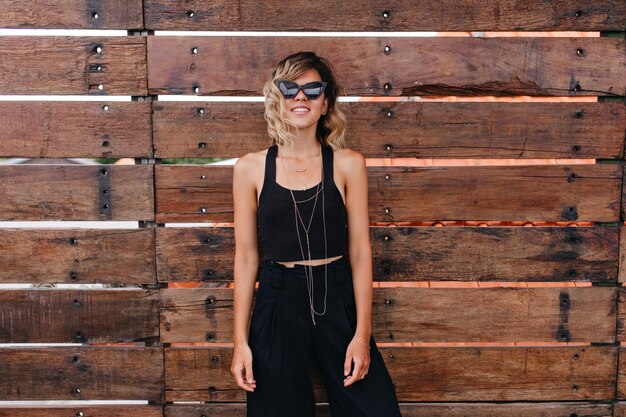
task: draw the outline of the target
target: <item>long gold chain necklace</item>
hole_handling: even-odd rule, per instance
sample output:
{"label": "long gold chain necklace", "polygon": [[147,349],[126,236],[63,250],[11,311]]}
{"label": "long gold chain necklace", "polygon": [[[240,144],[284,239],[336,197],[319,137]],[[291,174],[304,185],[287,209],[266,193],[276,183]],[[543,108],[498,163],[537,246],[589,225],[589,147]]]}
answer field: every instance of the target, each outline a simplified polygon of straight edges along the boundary
{"label": "long gold chain necklace", "polygon": [[[309,232],[317,203],[317,199],[320,191],[324,189],[324,170],[323,157],[321,157],[322,172],[322,179],[318,186],[314,197],[315,199],[314,204],[308,226],[305,225],[299,210],[297,206],[297,202],[290,185],[288,176],[286,174],[289,189],[294,205],[294,213],[296,230],[301,254],[303,259],[305,258],[303,246],[298,224],[298,220],[300,221],[304,230],[307,243],[307,252],[309,261],[311,262],[311,256],[309,236]],[[324,311],[320,313],[314,310],[314,300],[313,295],[314,291],[313,278],[313,265],[304,265],[311,315],[313,324],[316,325],[315,319],[315,315],[321,315],[325,314],[327,305],[327,265],[325,262],[324,266],[325,280]],[[325,217],[325,197],[322,191],[322,212],[324,231],[324,236],[325,258],[327,258],[327,243]],[[283,170],[285,168],[284,157],[280,157],[283,164]],[[301,201],[309,201],[312,197]],[[322,150],[320,146],[320,155]]]}

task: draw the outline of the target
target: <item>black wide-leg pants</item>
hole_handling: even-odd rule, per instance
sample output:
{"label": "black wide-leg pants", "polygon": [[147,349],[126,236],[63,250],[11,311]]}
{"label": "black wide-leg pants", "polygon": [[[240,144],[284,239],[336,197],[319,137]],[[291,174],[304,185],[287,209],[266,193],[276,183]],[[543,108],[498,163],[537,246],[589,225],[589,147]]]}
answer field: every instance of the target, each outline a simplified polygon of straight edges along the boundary
{"label": "black wide-leg pants", "polygon": [[[253,354],[253,370],[256,388],[253,392],[246,391],[247,399],[247,417],[315,417],[315,400],[309,371],[313,361],[318,368],[326,387],[332,417],[401,417],[395,389],[385,364],[372,336],[370,340],[370,364],[368,374],[362,379],[345,388],[343,384],[344,374],[343,367],[347,347],[356,330],[356,306],[349,262],[345,256],[327,264],[327,289],[325,314],[315,316],[316,326],[312,321],[304,266],[300,264],[290,268],[272,261],[264,261],[260,272],[258,289],[251,319],[248,342]],[[313,288],[314,308],[319,313],[324,311],[325,274],[323,265],[313,266]]]}

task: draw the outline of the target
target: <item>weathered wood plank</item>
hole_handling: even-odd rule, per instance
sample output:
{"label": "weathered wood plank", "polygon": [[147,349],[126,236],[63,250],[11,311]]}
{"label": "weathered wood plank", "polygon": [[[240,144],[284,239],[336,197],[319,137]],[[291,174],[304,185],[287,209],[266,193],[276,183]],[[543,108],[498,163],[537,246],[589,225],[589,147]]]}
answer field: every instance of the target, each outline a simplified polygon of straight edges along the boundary
{"label": "weathered wood plank", "polygon": [[90,165],[86,166],[66,165],[6,165],[0,167],[0,220],[150,220],[154,220],[153,177],[153,167],[149,165]]}
{"label": "weathered wood plank", "polygon": [[[456,403],[400,403],[400,409],[403,417],[500,417],[504,416],[511,417],[561,417],[565,416],[612,417],[612,403],[556,402],[528,403]],[[246,417],[246,408],[245,404],[230,403],[232,404],[206,403],[208,404],[165,404],[164,417],[194,417],[201,415],[208,417]],[[329,405],[317,403],[316,416],[321,417],[331,417]],[[1,412],[0,417],[4,417]],[[19,417],[23,417],[20,413]]]}
{"label": "weathered wood plank", "polygon": [[85,157],[89,158],[152,157],[150,102],[49,102],[0,102],[0,157],[34,157],[45,158]]}
{"label": "weathered wood plank", "polygon": [[130,347],[126,346],[106,347],[47,347],[0,347],[0,367],[3,371],[3,376],[0,380],[0,400],[15,401],[20,400],[150,400],[156,402],[163,402],[163,347]]}
{"label": "weathered wood plank", "polygon": [[[585,96],[626,95],[623,73],[626,66],[626,45],[624,39],[606,38],[491,38],[487,39],[451,37],[422,38],[342,37],[187,37],[157,36],[148,38],[149,94],[261,95],[264,81],[279,59],[297,51],[308,50],[321,54],[334,65],[342,94],[363,96],[482,95]],[[232,51],[256,51],[253,56]],[[387,46],[391,48],[389,53],[384,52]],[[190,52],[197,47],[197,53]]]}
{"label": "weathered wood plank", "polygon": [[[463,158],[623,158],[623,127],[626,123],[626,108],[620,103],[486,103],[392,102],[388,103],[368,102],[339,103],[347,116],[346,146],[362,153],[368,157]],[[269,146],[263,103],[220,102],[154,102],[154,139],[157,157],[237,157]]]}
{"label": "weathered wood plank", "polygon": [[613,417],[626,417],[626,402],[619,402],[619,401],[613,403],[613,407],[614,409],[613,413]]}
{"label": "weathered wood plank", "polygon": [[[612,400],[616,381],[617,346],[585,346],[576,347],[382,347],[380,351],[395,384],[399,401],[509,401]],[[209,401],[214,402],[245,401],[245,391],[237,386],[230,372],[232,357],[232,348],[181,348],[165,348],[166,385],[166,401]],[[315,373],[313,381],[317,401],[327,401],[319,373]]]}
{"label": "weathered wood plank", "polygon": [[0,229],[0,282],[9,283],[102,283],[115,285],[126,284],[156,284],[156,267],[154,257],[155,244],[154,229],[73,229],[69,230],[49,229]]}
{"label": "weathered wood plank", "polygon": [[0,407],[0,417],[62,417],[87,415],[91,417],[127,417],[133,415],[140,415],[144,417],[159,417],[163,416],[163,407],[160,405],[144,405],[140,404],[128,405],[120,405],[114,404],[108,405],[77,405],[73,406],[67,405],[57,406],[49,402],[44,408],[6,408]]}
{"label": "weathered wood plank", "polygon": [[[617,380],[616,399],[621,400],[626,399],[626,349],[624,346],[620,346],[619,355],[619,360],[617,374]],[[618,326],[623,326],[623,322],[618,324]],[[626,411],[621,413],[626,415]]]}
{"label": "weathered wood plank", "polygon": [[159,340],[159,290],[128,289],[108,290],[83,290],[49,289],[45,288],[29,290],[0,290],[0,314],[3,318],[0,324],[0,343],[111,343]]}
{"label": "weathered wood plank", "polygon": [[[370,221],[394,222],[444,220],[471,220],[588,221],[609,222],[618,220],[622,180],[622,167],[616,163],[592,165],[482,166],[460,167],[368,167],[369,185],[369,207]],[[157,166],[155,174],[157,203],[156,217],[158,222],[232,222],[232,166]]]}
{"label": "weathered wood plank", "polygon": [[98,1],[82,0],[65,0],[61,2],[54,0],[40,0],[36,2],[20,0],[0,0],[0,28],[36,28],[59,29],[139,29],[143,27],[142,0],[102,0]]}
{"label": "weathered wood plank", "polygon": [[0,84],[0,94],[49,94],[132,95],[141,96],[147,94],[146,39],[140,36],[122,37],[16,36],[0,37]]}
{"label": "weathered wood plank", "polygon": [[[372,331],[376,342],[586,342],[615,343],[617,289],[608,287],[561,288],[373,288]],[[234,291],[230,289],[164,289],[160,292],[161,342],[232,342],[233,303]],[[329,293],[333,287],[333,277],[329,275]]]}
{"label": "weathered wood plank", "polygon": [[[613,0],[591,3],[580,0],[560,1],[556,4],[538,0],[526,1],[522,4],[513,0],[507,0],[490,3],[468,0],[460,1],[420,1],[408,0],[380,3],[370,0],[343,2],[319,2],[291,1],[288,7],[280,7],[276,2],[247,0],[235,3],[224,1],[190,4],[184,1],[145,0],[146,28],[157,30],[197,30],[250,31],[270,31],[279,28],[286,31],[488,31],[547,30],[551,31],[572,30],[594,31],[607,30],[623,30],[626,25],[626,8],[622,2]],[[316,16],[307,20],[302,16]]]}
{"label": "weathered wood plank", "polygon": [[[374,281],[464,280],[479,281],[573,281],[616,282],[618,271],[618,241],[625,246],[624,239],[619,239],[617,227],[471,227],[438,227],[434,226],[406,227],[371,226],[370,230],[373,258]],[[233,279],[234,231],[232,227],[172,228],[156,228],[156,260],[159,281],[199,281],[224,284]],[[619,253],[623,263],[625,250]],[[258,249],[262,260],[262,248]]]}

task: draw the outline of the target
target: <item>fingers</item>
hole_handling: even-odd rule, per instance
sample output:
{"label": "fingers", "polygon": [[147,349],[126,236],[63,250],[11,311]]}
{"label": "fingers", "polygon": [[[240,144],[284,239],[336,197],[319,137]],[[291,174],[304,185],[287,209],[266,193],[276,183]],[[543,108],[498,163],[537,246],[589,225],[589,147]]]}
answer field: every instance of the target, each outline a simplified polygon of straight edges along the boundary
{"label": "fingers", "polygon": [[359,380],[364,379],[368,372],[369,368],[369,360],[365,360],[358,358],[353,358],[354,364],[353,374],[344,378],[344,385],[345,387],[349,386],[355,382]]}
{"label": "fingers", "polygon": [[242,363],[239,363],[232,365],[231,372],[235,379],[238,386],[244,389],[244,390],[252,392],[256,386],[256,382],[253,378],[252,371],[252,367],[250,362],[246,362]]}

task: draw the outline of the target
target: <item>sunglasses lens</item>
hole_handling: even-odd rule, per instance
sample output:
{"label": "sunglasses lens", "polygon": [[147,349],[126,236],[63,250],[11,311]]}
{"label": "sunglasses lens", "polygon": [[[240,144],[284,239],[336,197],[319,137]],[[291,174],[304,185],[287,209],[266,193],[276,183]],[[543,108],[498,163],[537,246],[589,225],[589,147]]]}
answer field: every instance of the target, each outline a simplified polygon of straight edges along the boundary
{"label": "sunglasses lens", "polygon": [[323,91],[323,87],[321,83],[317,82],[313,83],[310,83],[305,85],[303,89],[304,92],[306,96],[310,99],[315,99],[319,97],[322,93]]}
{"label": "sunglasses lens", "polygon": [[298,89],[298,85],[295,83],[288,81],[281,81],[279,84],[279,88],[281,92],[285,98],[292,98],[296,96],[299,90]]}

